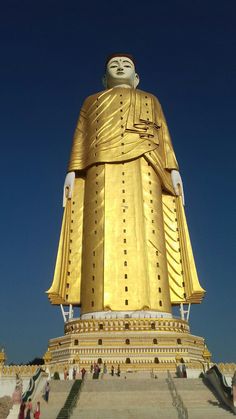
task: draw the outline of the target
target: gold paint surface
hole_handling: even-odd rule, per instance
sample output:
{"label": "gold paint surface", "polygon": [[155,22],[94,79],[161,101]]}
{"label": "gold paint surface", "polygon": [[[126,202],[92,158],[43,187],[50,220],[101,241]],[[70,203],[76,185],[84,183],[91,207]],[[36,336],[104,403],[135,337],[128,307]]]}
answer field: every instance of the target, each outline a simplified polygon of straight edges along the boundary
{"label": "gold paint surface", "polygon": [[175,197],[171,181],[170,171],[178,168],[167,126],[160,104],[154,96],[139,90],[114,88],[88,97],[82,108],[74,137],[69,166],[69,170],[76,172],[75,186],[72,199],[68,198],[64,212],[53,283],[47,293],[52,304],[72,304],[81,306],[81,314],[99,311],[149,310],[171,312],[171,305],[187,302],[200,303],[204,293],[198,281],[187,225],[181,198]]}

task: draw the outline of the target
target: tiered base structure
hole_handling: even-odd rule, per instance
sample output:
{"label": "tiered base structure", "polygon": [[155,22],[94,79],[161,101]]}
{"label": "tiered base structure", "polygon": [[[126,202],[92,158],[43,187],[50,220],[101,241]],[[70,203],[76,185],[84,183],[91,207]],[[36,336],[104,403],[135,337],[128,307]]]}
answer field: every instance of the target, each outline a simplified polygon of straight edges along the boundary
{"label": "tiered base structure", "polygon": [[124,319],[93,319],[87,320],[73,319],[65,323],[65,335],[61,337],[51,339],[49,343],[50,363],[51,367],[56,364],[75,365],[88,370],[93,363],[106,364],[108,372],[112,365],[120,365],[121,371],[175,371],[178,364],[183,363],[190,368],[203,369],[206,362],[204,355],[205,348],[204,339],[190,334],[189,326],[187,322],[180,319],[170,318],[171,319],[157,318],[134,318]]}

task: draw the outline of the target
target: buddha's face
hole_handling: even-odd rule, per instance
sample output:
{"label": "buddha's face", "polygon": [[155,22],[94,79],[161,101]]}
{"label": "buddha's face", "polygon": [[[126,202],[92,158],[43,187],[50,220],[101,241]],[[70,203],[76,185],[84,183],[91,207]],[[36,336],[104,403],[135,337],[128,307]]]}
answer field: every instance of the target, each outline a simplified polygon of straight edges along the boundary
{"label": "buddha's face", "polygon": [[138,84],[139,78],[135,71],[135,67],[133,62],[129,58],[124,56],[125,57],[114,57],[108,62],[106,70],[106,74],[104,80],[106,87],[110,88],[122,85],[135,88]]}

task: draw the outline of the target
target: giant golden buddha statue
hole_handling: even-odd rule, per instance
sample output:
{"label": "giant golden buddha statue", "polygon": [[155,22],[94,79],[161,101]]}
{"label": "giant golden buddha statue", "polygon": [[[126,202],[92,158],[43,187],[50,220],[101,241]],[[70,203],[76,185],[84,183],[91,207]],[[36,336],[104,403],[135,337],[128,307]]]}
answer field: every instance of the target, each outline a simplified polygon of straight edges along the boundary
{"label": "giant golden buddha statue", "polygon": [[103,318],[107,315],[118,317],[133,317],[150,312],[152,317],[171,317],[171,306],[186,303],[200,303],[204,293],[198,281],[183,205],[184,201],[183,188],[178,166],[165,118],[160,104],[157,98],[151,94],[137,89],[139,78],[136,72],[133,57],[125,54],[114,54],[107,59],[104,81],[105,90],[88,97],[82,107],[75,132],[64,189],[64,212],[53,283],[47,293],[52,304],[81,306],[81,319],[94,318]]}

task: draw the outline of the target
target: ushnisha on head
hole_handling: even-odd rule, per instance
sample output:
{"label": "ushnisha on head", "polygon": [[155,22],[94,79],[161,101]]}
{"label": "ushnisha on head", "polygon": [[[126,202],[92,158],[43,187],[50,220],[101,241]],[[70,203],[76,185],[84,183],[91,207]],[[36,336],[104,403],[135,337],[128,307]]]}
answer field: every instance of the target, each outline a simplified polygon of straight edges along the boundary
{"label": "ushnisha on head", "polygon": [[109,56],[106,61],[105,74],[103,78],[103,83],[104,87],[109,89],[114,87],[118,87],[135,88],[139,85],[139,77],[135,70],[135,63],[133,58],[131,55],[122,53],[116,53]]}

